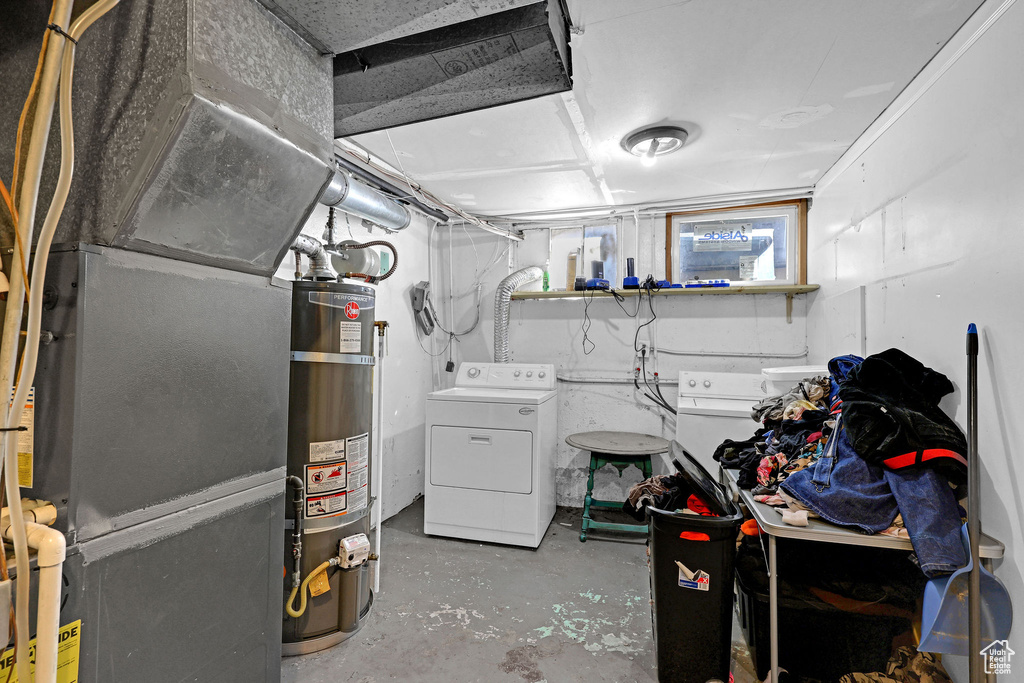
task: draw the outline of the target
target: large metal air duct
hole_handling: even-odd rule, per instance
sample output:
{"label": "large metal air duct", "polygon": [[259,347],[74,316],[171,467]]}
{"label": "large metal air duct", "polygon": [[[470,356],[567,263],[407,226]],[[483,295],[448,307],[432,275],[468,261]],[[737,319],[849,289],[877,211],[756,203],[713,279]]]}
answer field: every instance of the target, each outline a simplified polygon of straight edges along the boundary
{"label": "large metal air duct", "polygon": [[339,171],[335,171],[333,178],[324,190],[319,200],[321,204],[335,207],[345,212],[367,220],[392,231],[403,230],[410,225],[412,216],[408,208],[387,197],[368,186]]}
{"label": "large metal air duct", "polygon": [[535,281],[543,277],[543,270],[535,265],[515,272],[505,278],[499,283],[495,297],[494,336],[494,363],[510,363],[509,352],[508,330],[511,294],[519,287],[529,282]]}

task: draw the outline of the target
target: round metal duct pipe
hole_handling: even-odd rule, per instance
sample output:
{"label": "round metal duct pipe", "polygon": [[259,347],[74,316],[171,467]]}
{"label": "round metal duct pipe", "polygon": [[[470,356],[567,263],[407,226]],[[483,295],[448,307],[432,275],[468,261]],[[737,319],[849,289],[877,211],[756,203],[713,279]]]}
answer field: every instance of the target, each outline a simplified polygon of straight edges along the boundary
{"label": "round metal duct pipe", "polygon": [[368,186],[350,177],[346,174],[336,170],[333,177],[319,199],[320,203],[337,208],[345,212],[364,219],[393,231],[403,230],[410,225],[412,216],[409,209]]}

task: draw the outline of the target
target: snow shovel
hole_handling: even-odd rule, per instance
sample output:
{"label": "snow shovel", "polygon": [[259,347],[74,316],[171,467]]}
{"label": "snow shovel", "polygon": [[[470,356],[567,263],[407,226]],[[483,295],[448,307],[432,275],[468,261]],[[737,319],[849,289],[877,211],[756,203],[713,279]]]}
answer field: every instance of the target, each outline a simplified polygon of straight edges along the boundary
{"label": "snow shovel", "polygon": [[[994,575],[981,566],[978,551],[981,536],[979,467],[977,443],[977,371],[978,337],[976,325],[971,323],[967,335],[968,375],[968,523],[964,525],[961,537],[968,560],[967,565],[949,576],[930,580],[925,587],[923,603],[922,636],[918,651],[966,656],[971,655],[971,683],[981,683],[981,649],[984,644],[1006,639],[1012,625],[1012,608],[1008,591]],[[979,595],[981,599],[976,601],[968,598]]]}

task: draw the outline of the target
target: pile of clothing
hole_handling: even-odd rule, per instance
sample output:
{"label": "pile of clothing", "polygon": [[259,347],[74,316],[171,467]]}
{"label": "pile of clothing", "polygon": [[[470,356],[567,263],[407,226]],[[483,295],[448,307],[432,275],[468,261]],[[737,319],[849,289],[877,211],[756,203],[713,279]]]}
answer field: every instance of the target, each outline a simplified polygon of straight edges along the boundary
{"label": "pile of clothing", "polygon": [[740,468],[739,485],[752,490],[758,500],[781,507],[785,521],[806,525],[808,517],[818,516],[832,523],[876,533],[907,536],[911,540],[921,570],[930,577],[952,572],[967,563],[959,536],[963,514],[953,488],[967,481],[966,439],[957,425],[939,406],[940,400],[954,390],[948,378],[896,348],[863,359],[849,354],[829,361],[830,377],[804,381],[783,397],[765,400],[753,409],[764,425],[750,442],[724,442],[714,455],[725,467]]}
{"label": "pile of clothing", "polygon": [[802,381],[783,396],[770,397],[753,407],[752,417],[763,425],[750,440],[742,441],[725,440],[716,450],[713,457],[725,467],[739,469],[738,483],[743,488],[753,490],[755,495],[775,496],[779,484],[792,474],[812,465],[822,453],[824,443],[832,429],[829,406],[833,390],[830,378],[810,378]]}
{"label": "pile of clothing", "polygon": [[840,679],[839,683],[952,683],[952,679],[943,667],[941,660],[941,655],[919,652],[913,647],[904,646],[899,648],[888,663],[885,672],[871,673],[852,673]]}
{"label": "pile of clothing", "polygon": [[641,522],[646,520],[646,507],[651,506],[657,509],[669,511],[676,511],[704,516],[716,516],[691,490],[690,486],[679,473],[668,475],[657,475],[633,485],[629,490],[622,510]]}

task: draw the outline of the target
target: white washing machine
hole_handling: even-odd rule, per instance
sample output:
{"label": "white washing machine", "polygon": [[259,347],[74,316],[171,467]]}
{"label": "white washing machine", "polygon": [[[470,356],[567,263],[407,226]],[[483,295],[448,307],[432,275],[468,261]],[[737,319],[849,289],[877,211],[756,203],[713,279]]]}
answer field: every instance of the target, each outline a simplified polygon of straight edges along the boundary
{"label": "white washing machine", "polygon": [[538,547],[555,512],[555,465],[557,414],[554,365],[481,363],[466,362],[460,366],[454,388],[429,393],[426,404],[425,514],[424,529],[425,534],[525,546]]}
{"label": "white washing machine", "polygon": [[701,463],[709,472],[717,472],[718,464],[712,457],[716,448],[726,439],[741,440],[749,439],[761,425],[750,417],[752,407],[766,397],[762,389],[763,377],[759,374],[681,371],[679,377],[676,430],[675,439]]}

